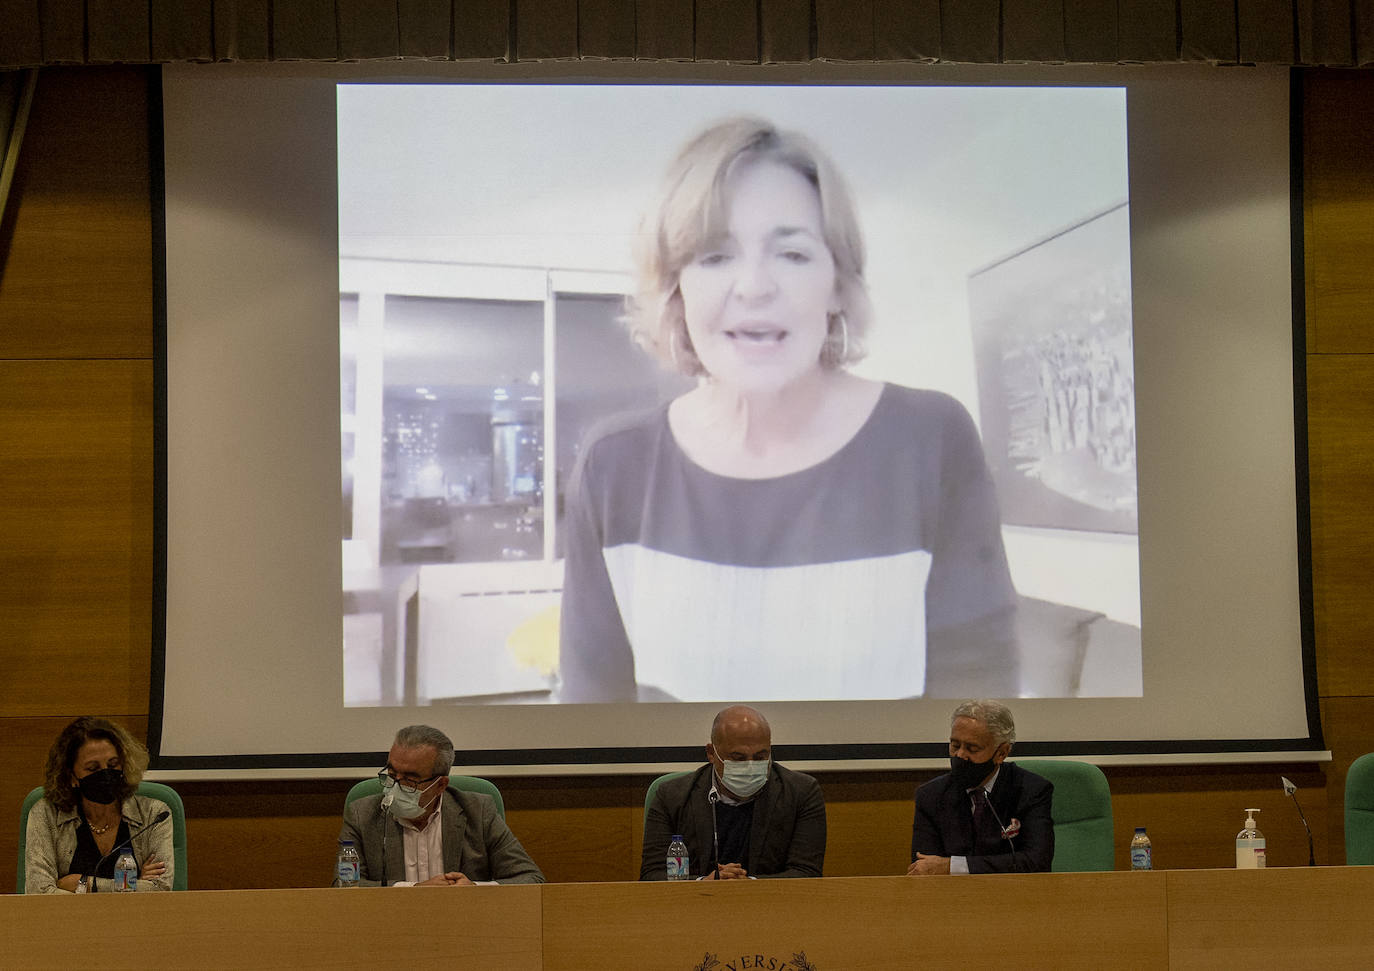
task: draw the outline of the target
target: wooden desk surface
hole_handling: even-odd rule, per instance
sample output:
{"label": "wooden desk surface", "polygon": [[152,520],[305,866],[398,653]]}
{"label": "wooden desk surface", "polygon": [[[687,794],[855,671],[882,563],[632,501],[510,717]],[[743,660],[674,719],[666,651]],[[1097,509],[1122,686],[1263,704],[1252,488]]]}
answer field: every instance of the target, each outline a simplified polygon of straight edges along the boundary
{"label": "wooden desk surface", "polygon": [[860,971],[977,966],[974,954],[998,956],[981,963],[1002,968],[1140,968],[1366,966],[1374,948],[1374,867],[908,878],[888,877],[670,884],[619,883],[439,889],[198,891],[164,894],[0,897],[0,967],[10,968],[69,966],[78,942],[86,954],[96,940],[117,942],[96,962],[107,968],[335,968],[401,960],[409,967],[460,965],[501,971],[653,968],[660,971]]}
{"label": "wooden desk surface", "polygon": [[1166,872],[1170,966],[1174,968],[1221,967],[1369,967],[1374,960],[1374,867],[1302,867],[1258,870],[1183,870]]}
{"label": "wooden desk surface", "polygon": [[52,968],[91,964],[110,969],[252,968],[257,969],[354,968],[372,965],[422,968],[463,967],[538,971],[542,966],[540,886],[507,887],[200,891],[166,893],[0,896],[0,968]]}
{"label": "wooden desk surface", "polygon": [[1017,954],[1044,956],[1044,966],[1098,968],[1109,952],[1116,967],[1162,967],[1168,963],[1164,873],[1001,875],[921,878],[891,877],[711,883],[550,885],[544,888],[545,969],[638,968],[725,971],[760,968],[775,971],[854,969],[969,968],[971,953],[989,954],[996,941],[1014,942]]}

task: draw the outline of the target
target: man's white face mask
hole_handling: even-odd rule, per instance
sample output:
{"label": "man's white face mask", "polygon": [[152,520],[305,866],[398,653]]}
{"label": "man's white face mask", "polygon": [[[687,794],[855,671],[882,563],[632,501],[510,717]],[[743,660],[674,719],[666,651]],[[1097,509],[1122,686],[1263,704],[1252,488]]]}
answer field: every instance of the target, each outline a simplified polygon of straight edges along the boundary
{"label": "man's white face mask", "polygon": [[408,789],[397,782],[388,787],[381,803],[381,809],[390,811],[393,816],[407,820],[419,817],[424,811],[421,804],[421,797],[442,780],[444,776],[438,776],[422,789],[416,790]]}
{"label": "man's white face mask", "polygon": [[772,759],[752,761],[723,761],[722,782],[730,792],[742,799],[749,799],[758,793],[767,782]]}

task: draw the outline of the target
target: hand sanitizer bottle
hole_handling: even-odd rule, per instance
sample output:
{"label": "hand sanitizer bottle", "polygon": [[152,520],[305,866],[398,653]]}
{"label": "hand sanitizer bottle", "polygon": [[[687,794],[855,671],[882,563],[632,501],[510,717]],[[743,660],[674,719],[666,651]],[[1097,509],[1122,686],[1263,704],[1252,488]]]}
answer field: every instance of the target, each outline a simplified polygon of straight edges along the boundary
{"label": "hand sanitizer bottle", "polygon": [[1257,809],[1246,809],[1247,815],[1244,828],[1239,832],[1236,839],[1236,868],[1264,868],[1266,864],[1266,840],[1256,826],[1254,815],[1261,811]]}

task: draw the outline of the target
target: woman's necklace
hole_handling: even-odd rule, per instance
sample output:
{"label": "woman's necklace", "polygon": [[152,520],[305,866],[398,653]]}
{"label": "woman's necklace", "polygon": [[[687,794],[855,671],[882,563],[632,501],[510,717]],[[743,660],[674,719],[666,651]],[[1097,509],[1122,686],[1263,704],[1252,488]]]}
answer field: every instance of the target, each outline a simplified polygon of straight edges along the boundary
{"label": "woman's necklace", "polygon": [[113,824],[113,820],[100,827],[95,827],[88,822],[92,834],[98,837],[102,835],[110,829]]}

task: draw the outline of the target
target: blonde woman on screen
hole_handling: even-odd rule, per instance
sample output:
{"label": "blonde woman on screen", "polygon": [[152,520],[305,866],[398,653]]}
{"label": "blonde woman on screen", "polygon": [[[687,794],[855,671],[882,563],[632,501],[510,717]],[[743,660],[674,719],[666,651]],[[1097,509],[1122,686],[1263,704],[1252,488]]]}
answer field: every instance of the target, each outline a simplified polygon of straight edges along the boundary
{"label": "blonde woman on screen", "polygon": [[671,165],[658,209],[645,223],[629,317],[632,336],[668,367],[698,379],[695,388],[652,412],[617,417],[593,430],[581,449],[570,492],[560,646],[561,701],[718,700],[742,695],[758,700],[891,698],[950,693],[1016,694],[1014,592],[1003,549],[995,493],[974,424],[963,406],[945,394],[864,380],[846,369],[861,356],[870,321],[861,231],[848,191],[830,161],[805,136],[739,117],[715,124],[689,141]]}

